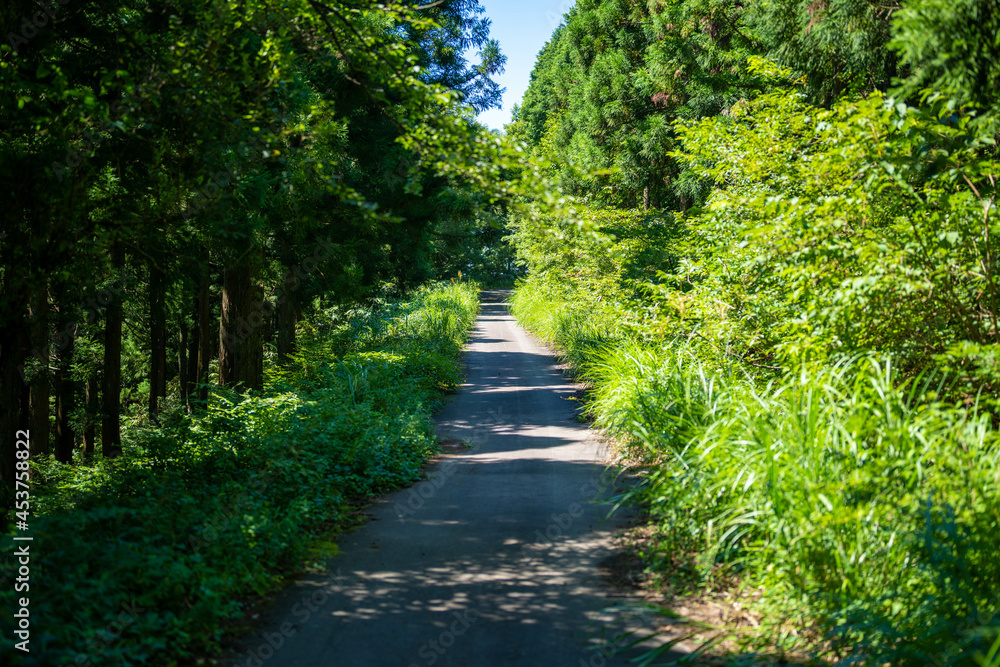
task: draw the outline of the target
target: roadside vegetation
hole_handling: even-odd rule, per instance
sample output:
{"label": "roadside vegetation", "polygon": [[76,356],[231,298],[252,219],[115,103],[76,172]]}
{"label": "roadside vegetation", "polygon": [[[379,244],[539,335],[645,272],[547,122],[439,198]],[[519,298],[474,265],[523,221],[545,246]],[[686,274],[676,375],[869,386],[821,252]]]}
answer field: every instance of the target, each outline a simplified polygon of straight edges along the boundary
{"label": "roadside vegetation", "polygon": [[840,1],[800,7],[681,2],[638,8],[625,3],[578,2],[544,50],[512,131],[525,139],[537,155],[551,158],[550,174],[581,201],[581,215],[514,224],[513,240],[530,273],[514,293],[513,311],[525,326],[556,345],[591,386],[589,408],[597,423],[622,441],[643,480],[630,499],[647,510],[654,534],[641,548],[648,570],[668,597],[721,589],[749,608],[761,626],[704,633],[738,651],[732,659],[791,656],[843,665],[995,665],[1000,636],[1000,444],[998,436],[998,304],[996,188],[1000,74],[995,3],[970,1],[955,7],[917,0],[884,10]]}
{"label": "roadside vegetation", "polygon": [[[348,526],[359,503],[372,496],[418,481],[424,462],[438,451],[430,414],[460,381],[458,357],[478,310],[478,286],[467,282],[431,284],[403,300],[378,299],[367,306],[325,308],[300,325],[299,350],[284,364],[268,364],[262,391],[242,393],[213,387],[205,411],[190,416],[178,405],[165,411],[160,426],[129,431],[122,457],[68,466],[52,461],[35,466],[33,535],[45,548],[34,568],[31,613],[45,634],[27,657],[5,642],[2,657],[21,665],[190,664],[219,650],[227,629],[240,629],[248,601],[277,589],[292,573],[335,554],[336,530]],[[0,587],[0,607],[14,610],[14,586]],[[0,620],[5,636],[13,636],[9,614]],[[14,546],[5,545],[2,559],[12,562]]]}

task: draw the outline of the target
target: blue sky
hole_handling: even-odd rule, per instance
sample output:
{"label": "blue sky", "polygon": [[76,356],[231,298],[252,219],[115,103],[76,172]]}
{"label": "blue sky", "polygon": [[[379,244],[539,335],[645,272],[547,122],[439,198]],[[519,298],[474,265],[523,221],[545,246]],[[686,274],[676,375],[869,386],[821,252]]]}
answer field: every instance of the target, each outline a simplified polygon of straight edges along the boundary
{"label": "blue sky", "polygon": [[500,42],[502,52],[507,56],[506,72],[496,80],[507,89],[503,96],[503,109],[484,112],[478,116],[479,120],[491,128],[500,129],[509,122],[512,107],[520,102],[526,89],[537,55],[573,4],[573,0],[480,0],[480,4],[486,9],[486,15],[492,20],[491,35]]}

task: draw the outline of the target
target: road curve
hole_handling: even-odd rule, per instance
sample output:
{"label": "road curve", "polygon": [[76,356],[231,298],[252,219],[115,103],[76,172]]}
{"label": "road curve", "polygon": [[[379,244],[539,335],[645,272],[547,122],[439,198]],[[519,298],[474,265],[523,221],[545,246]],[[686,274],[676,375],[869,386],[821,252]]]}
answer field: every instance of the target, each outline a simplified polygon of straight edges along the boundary
{"label": "road curve", "polygon": [[236,652],[221,663],[229,667],[356,667],[502,666],[577,667],[628,664],[624,657],[612,658],[594,649],[609,617],[604,609],[618,602],[599,571],[599,563],[614,552],[613,537],[624,517],[607,518],[613,476],[605,471],[605,452],[588,426],[575,421],[575,386],[567,382],[551,353],[530,338],[508,314],[503,292],[484,292],[483,308],[464,357],[467,381],[438,417],[438,435],[447,441],[471,443],[472,447],[453,446],[429,470],[429,478],[411,488],[382,497],[369,510],[371,521],[341,539],[342,553],[330,560],[328,574],[302,577],[280,595],[257,631],[239,641]]}

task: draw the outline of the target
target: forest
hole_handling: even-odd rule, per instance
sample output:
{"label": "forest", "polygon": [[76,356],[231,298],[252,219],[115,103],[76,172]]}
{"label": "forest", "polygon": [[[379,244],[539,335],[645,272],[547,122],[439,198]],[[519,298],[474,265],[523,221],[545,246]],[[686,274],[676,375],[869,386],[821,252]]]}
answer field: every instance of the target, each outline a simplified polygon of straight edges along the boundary
{"label": "forest", "polygon": [[[243,630],[251,602],[337,552],[332,536],[356,523],[360,503],[421,479],[423,463],[437,451],[431,416],[461,382],[460,353],[477,315],[480,286],[514,286],[511,309],[523,327],[553,345],[587,387],[585,414],[621,448],[621,463],[639,480],[621,500],[641,508],[650,533],[636,545],[649,585],[670,601],[721,591],[751,612],[754,623],[692,632],[704,651],[761,661],[851,665],[1000,665],[1000,273],[996,202],[1000,124],[1000,3],[996,0],[813,1],[577,0],[538,56],[529,87],[504,132],[488,131],[475,116],[500,104],[504,56],[478,0],[419,2],[212,0],[9,0],[0,9],[0,513],[0,599],[4,665],[205,664]],[[33,534],[31,654],[17,649],[17,550]],[[647,654],[648,665],[675,641]]]}

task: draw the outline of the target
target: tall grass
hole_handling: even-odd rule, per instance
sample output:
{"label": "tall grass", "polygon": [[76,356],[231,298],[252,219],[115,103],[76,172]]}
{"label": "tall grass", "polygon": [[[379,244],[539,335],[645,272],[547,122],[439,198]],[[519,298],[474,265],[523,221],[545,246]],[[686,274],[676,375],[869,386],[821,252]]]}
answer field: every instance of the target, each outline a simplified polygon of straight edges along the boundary
{"label": "tall grass", "polygon": [[605,300],[595,298],[583,293],[570,294],[552,285],[544,285],[533,279],[520,282],[510,301],[512,313],[521,324],[545,340],[555,344],[573,365],[580,366],[594,349],[622,340],[627,335],[621,319],[619,310]]}
{"label": "tall grass", "polygon": [[704,586],[722,575],[755,592],[757,610],[765,622],[750,644],[800,649],[843,665],[972,665],[990,650],[1000,626],[1000,444],[989,418],[974,405],[948,405],[937,398],[949,394],[944,376],[902,377],[889,358],[857,357],[762,384],[739,369],[700,359],[696,350],[678,343],[652,343],[633,337],[605,337],[602,344],[580,346],[594,331],[590,323],[571,334],[555,323],[581,322],[561,301],[540,297],[536,286],[515,297],[515,312],[525,325],[562,346],[592,386],[590,405],[599,425],[629,444],[634,455],[644,461],[644,480],[631,499],[646,506],[658,531],[647,555],[652,570]]}

